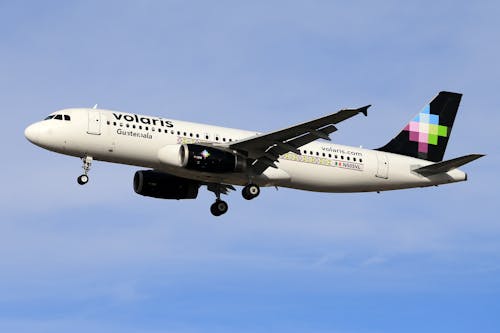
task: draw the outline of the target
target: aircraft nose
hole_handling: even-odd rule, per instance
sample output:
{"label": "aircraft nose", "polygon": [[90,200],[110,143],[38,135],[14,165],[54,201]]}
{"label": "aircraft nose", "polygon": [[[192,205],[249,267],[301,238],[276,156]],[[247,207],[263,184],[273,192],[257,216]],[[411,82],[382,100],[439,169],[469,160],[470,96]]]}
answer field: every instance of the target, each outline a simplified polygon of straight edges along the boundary
{"label": "aircraft nose", "polygon": [[30,142],[35,143],[37,142],[39,135],[39,126],[36,125],[38,124],[32,124],[26,128],[24,134],[25,136]]}

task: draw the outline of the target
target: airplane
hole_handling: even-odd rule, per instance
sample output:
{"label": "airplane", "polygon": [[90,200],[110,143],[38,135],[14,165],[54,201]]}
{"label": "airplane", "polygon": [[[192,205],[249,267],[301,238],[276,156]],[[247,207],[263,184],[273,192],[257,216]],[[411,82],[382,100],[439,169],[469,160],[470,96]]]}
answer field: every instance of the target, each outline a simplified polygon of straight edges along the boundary
{"label": "airplane", "polygon": [[228,212],[228,205],[220,196],[237,189],[233,186],[243,186],[242,196],[249,201],[259,196],[261,187],[283,187],[309,191],[339,193],[356,192],[377,192],[400,189],[434,186],[467,180],[467,174],[457,168],[485,155],[473,154],[442,161],[462,95],[463,94],[442,91],[430,102],[386,145],[373,150],[330,143],[330,135],[336,131],[338,124],[359,114],[367,115],[369,105],[355,109],[347,109],[277,131],[265,133],[221,127],[157,117],[93,108],[77,108],[65,109],[52,113],[46,118],[27,127],[24,134],[31,143],[51,151],[80,158],[83,163],[83,174],[76,179],[81,186],[89,181],[88,174],[93,161],[103,161],[147,168],[136,172],[133,179],[133,188],[138,195],[164,199],[195,199],[202,185],[217,196],[209,211],[216,217]]}

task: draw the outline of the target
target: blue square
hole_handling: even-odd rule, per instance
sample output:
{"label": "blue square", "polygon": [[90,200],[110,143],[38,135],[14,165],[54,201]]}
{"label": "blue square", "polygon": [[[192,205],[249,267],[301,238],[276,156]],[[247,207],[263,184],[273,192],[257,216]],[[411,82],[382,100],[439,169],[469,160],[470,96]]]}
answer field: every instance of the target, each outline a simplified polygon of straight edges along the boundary
{"label": "blue square", "polygon": [[432,124],[438,125],[439,123],[439,117],[438,115],[430,114],[429,117],[430,115],[429,123]]}
{"label": "blue square", "polygon": [[430,113],[430,105],[426,105],[422,110],[421,113],[428,114]]}

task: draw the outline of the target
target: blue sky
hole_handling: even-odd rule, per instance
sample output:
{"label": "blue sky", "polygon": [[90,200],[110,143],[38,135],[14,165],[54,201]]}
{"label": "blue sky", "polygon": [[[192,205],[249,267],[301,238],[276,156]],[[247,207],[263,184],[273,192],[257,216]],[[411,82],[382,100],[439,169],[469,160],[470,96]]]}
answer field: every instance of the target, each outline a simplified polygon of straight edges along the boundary
{"label": "blue sky", "polygon": [[[498,86],[500,74],[498,3],[494,1],[469,2],[443,1],[400,2],[294,1],[75,1],[71,2],[1,1],[0,6],[0,95],[3,109],[0,232],[0,331],[5,332],[285,332],[497,332],[500,327],[500,227],[497,216],[498,188]],[[475,152],[489,155],[463,168],[469,173],[469,182],[434,188],[375,194],[322,194],[280,189],[265,189],[257,200],[246,202],[238,192],[228,197],[230,213],[216,220],[208,212],[213,196],[203,190],[197,201],[164,201],[138,197],[132,190],[133,167],[94,163],[89,184],[82,188],[75,182],[82,169],[79,160],[38,149],[24,139],[23,128],[57,109],[98,104],[106,108],[262,131],[273,130],[348,107],[374,104],[368,118],[358,117],[342,123],[333,138],[335,142],[374,148],[387,142],[440,89],[465,93],[446,155],[450,158]]]}

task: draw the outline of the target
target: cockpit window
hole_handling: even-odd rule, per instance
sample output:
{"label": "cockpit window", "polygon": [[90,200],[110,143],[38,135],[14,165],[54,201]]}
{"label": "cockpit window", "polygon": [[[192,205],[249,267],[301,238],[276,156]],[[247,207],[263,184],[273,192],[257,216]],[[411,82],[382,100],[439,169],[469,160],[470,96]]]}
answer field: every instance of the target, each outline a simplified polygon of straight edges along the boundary
{"label": "cockpit window", "polygon": [[44,120],[48,120],[53,119],[60,120],[71,121],[71,117],[68,115],[56,114],[58,115],[51,115],[47,116]]}

